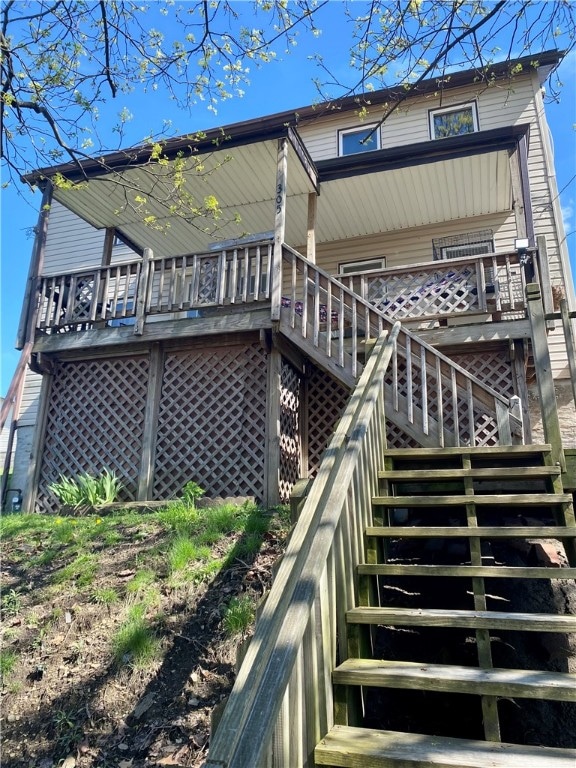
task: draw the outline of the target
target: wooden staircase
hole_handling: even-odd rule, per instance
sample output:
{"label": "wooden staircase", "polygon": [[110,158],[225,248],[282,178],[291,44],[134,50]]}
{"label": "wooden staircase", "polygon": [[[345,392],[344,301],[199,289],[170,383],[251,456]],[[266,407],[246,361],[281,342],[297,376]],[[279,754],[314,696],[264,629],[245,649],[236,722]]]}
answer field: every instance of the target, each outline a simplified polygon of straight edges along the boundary
{"label": "wooden staircase", "polygon": [[[559,467],[552,465],[549,446],[510,446],[506,447],[386,450],[378,495],[373,500],[373,524],[365,530],[366,562],[358,567],[359,605],[347,613],[348,657],[333,673],[336,724],[315,749],[315,764],[356,768],[433,767],[574,768],[576,760],[576,675],[568,672],[568,633],[576,633],[576,616],[565,614],[564,580],[576,578],[576,531],[572,496],[563,492]],[[550,723],[565,736],[560,742],[547,736]]]}

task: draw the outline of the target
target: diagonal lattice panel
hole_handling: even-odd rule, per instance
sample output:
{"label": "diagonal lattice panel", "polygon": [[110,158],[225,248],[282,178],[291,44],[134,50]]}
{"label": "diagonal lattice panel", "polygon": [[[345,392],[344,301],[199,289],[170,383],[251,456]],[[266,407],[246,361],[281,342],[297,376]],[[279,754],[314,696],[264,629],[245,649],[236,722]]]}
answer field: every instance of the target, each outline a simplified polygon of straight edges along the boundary
{"label": "diagonal lattice panel", "polygon": [[175,352],[167,355],[165,360],[162,392],[159,409],[154,482],[154,499],[170,498],[179,495],[186,482],[193,480],[199,483],[209,496],[254,496],[261,501],[264,493],[264,469],[267,360],[265,352],[257,345],[249,345]]}
{"label": "diagonal lattice panel", "polygon": [[336,424],[341,417],[349,398],[349,390],[325,372],[313,366],[308,383],[308,462],[310,476],[314,476],[319,468],[322,456],[331,438]]}
{"label": "diagonal lattice panel", "polygon": [[54,374],[48,411],[45,441],[37,497],[38,511],[51,512],[57,510],[57,501],[47,487],[61,476],[72,477],[82,473],[99,474],[106,468],[116,473],[124,487],[120,497],[132,501],[136,496],[140,464],[148,375],[148,359],[143,357],[132,358],[66,362],[60,364]]}
{"label": "diagonal lattice panel", "polygon": [[367,276],[367,297],[370,302],[393,318],[398,319],[409,317],[413,318],[470,311],[479,309],[475,271],[472,267],[451,265],[437,268],[435,272],[421,271],[384,276],[380,275]]}
{"label": "diagonal lattice panel", "polygon": [[300,378],[297,372],[290,364],[283,360],[281,370],[280,417],[280,498],[283,503],[288,503],[293,485],[301,476],[300,421]]}

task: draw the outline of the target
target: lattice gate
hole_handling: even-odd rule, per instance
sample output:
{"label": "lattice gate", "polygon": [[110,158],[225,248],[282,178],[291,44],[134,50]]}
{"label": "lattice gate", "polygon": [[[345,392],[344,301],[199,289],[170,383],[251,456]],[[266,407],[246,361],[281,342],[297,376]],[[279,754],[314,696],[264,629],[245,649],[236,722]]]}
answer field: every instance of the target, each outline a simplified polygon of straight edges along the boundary
{"label": "lattice gate", "polygon": [[322,455],[330,440],[335,427],[343,412],[349,398],[350,393],[348,389],[327,373],[313,366],[308,382],[308,462],[309,476],[314,477],[320,465]]}
{"label": "lattice gate", "polygon": [[264,499],[264,467],[266,416],[267,354],[258,344],[173,352],[165,356],[163,384],[159,408],[154,481],[154,499],[166,499],[179,495],[186,481],[197,481],[210,497],[254,496],[259,500]]}
{"label": "lattice gate", "polygon": [[279,495],[282,503],[288,503],[293,485],[302,476],[301,465],[302,452],[301,447],[301,381],[298,372],[286,361],[282,359],[281,374],[280,413],[280,470]]}
{"label": "lattice gate", "polygon": [[70,477],[86,472],[99,475],[106,467],[119,477],[124,487],[120,498],[132,501],[136,496],[141,457],[144,416],[148,378],[148,357],[132,357],[81,361],[70,361],[57,364],[53,376],[36,504],[36,510],[43,512],[54,512],[58,507],[57,501],[47,487],[59,478],[60,474]]}

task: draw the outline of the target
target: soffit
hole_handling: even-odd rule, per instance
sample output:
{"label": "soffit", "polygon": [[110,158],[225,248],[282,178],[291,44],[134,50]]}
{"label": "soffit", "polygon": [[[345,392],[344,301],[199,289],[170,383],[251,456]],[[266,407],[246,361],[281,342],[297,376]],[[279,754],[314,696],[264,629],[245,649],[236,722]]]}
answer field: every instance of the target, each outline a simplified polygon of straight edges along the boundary
{"label": "soffit", "polygon": [[[192,223],[170,213],[170,180],[166,168],[156,165],[141,165],[92,178],[87,182],[69,189],[55,189],[54,197],[65,206],[98,229],[114,227],[140,248],[151,247],[157,257],[204,251],[215,241],[237,238],[247,233],[267,232],[274,229],[278,142],[274,139],[196,155],[203,165],[203,172],[186,172],[186,190],[192,194],[198,206],[209,195],[219,201],[222,213],[215,231],[205,219],[198,218]],[[293,146],[288,143],[288,208],[292,217],[286,234],[290,241],[299,242],[306,236],[307,197],[314,187]],[[148,225],[143,221],[146,216],[155,216],[155,221]],[[136,195],[147,198],[145,204],[135,201]],[[236,213],[241,221],[234,224]]]}
{"label": "soffit", "polygon": [[[146,166],[124,169],[120,178],[113,174],[93,178],[82,186],[67,190],[56,189],[55,198],[97,228],[114,227],[140,248],[151,247],[156,257],[206,251],[216,241],[238,238],[246,234],[268,232],[274,229],[277,158],[277,140],[270,140],[245,145],[203,156],[207,173],[187,176],[187,187],[199,201],[212,194],[221,204],[222,214],[217,232],[205,232],[206,221],[199,219],[194,225],[170,214],[168,207],[149,198],[145,207],[134,205],[135,186],[154,187],[157,199],[167,192],[167,181],[160,175],[152,175]],[[512,194],[508,148],[494,151],[363,173],[320,182],[315,241],[322,243],[506,211],[511,209]],[[289,143],[287,200],[286,242],[292,245],[306,242],[308,197],[313,188],[310,177]],[[155,226],[148,226],[142,221],[147,213],[158,217]],[[240,224],[227,223],[236,213],[240,216]]]}
{"label": "soffit", "polygon": [[422,226],[458,219],[510,211],[512,195],[509,158],[507,149],[494,152],[455,158],[321,182],[316,238],[319,243]]}

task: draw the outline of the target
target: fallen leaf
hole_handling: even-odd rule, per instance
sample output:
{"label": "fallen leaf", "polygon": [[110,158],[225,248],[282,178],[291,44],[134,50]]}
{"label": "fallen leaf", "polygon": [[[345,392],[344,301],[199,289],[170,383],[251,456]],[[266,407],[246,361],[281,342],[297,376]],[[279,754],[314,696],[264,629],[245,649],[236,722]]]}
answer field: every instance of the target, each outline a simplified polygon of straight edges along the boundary
{"label": "fallen leaf", "polygon": [[68,756],[61,765],[61,768],[75,768],[76,764],[76,759],[72,756]]}
{"label": "fallen leaf", "polygon": [[126,569],[121,571],[116,574],[118,577],[125,578],[131,576],[135,574],[135,571],[130,569]]}

